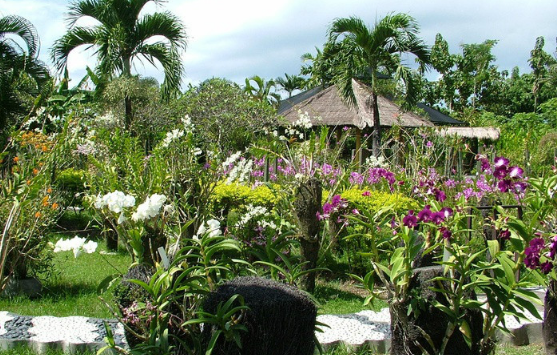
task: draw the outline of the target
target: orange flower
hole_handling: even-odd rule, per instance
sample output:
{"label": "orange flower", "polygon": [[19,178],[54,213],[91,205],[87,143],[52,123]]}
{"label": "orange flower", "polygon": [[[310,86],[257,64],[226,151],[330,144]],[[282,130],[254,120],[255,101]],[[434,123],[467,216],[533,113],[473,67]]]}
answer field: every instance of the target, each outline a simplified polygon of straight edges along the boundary
{"label": "orange flower", "polygon": [[39,162],[39,166],[41,167],[45,164],[43,162]]}
{"label": "orange flower", "polygon": [[48,188],[47,191],[47,193],[50,193],[48,194],[52,193],[52,189],[50,188]]}
{"label": "orange flower", "polygon": [[42,200],[42,205],[44,206],[48,206],[49,204],[48,199],[49,201],[49,195],[45,196]]}
{"label": "orange flower", "polygon": [[36,212],[35,214],[35,218],[40,218],[41,217],[41,213],[40,212]]}
{"label": "orange flower", "polygon": [[56,203],[53,203],[51,207],[53,208],[51,209],[56,209],[60,206]]}
{"label": "orange flower", "polygon": [[20,158],[16,156],[16,157],[13,158],[14,163],[18,163],[19,159]]}
{"label": "orange flower", "polygon": [[45,152],[49,151],[48,150],[48,147],[45,145],[42,146],[42,151]]}
{"label": "orange flower", "polygon": [[35,168],[33,170],[33,174],[36,175],[39,173],[39,170]]}
{"label": "orange flower", "polygon": [[31,180],[28,180],[26,181],[27,185],[31,185]]}

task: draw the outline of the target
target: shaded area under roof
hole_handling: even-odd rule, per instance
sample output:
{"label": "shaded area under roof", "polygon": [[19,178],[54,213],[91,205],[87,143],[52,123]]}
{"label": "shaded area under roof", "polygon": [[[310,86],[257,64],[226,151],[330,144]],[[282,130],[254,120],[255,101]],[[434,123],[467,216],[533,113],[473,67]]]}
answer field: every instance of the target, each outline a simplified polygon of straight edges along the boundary
{"label": "shaded area under roof", "polygon": [[433,108],[422,103],[417,103],[417,107],[425,111],[429,118],[434,124],[439,125],[465,125],[466,123],[455,119]]}
{"label": "shaded area under roof", "polygon": [[[356,99],[356,106],[352,107],[345,103],[334,85],[327,88],[315,88],[281,101],[278,111],[279,115],[284,117],[288,122],[293,123],[299,119],[298,111],[308,112],[313,125],[342,126],[354,126],[362,129],[366,127],[373,127],[373,114],[367,103],[371,94],[371,89],[357,81],[353,79],[353,86]],[[382,96],[378,96],[378,105],[380,116],[381,126],[388,127],[396,125],[406,127],[434,126],[431,122],[411,112],[405,112],[392,101]]]}

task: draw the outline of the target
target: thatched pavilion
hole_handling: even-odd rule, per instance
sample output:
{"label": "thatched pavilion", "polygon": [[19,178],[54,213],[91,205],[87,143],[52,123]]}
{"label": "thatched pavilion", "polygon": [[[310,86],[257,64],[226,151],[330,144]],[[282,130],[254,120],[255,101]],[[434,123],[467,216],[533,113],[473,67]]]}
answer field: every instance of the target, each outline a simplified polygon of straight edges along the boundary
{"label": "thatched pavilion", "polygon": [[[361,145],[362,130],[366,128],[373,128],[373,113],[368,101],[371,95],[371,89],[353,78],[353,85],[356,101],[355,106],[350,106],[342,99],[336,86],[332,86],[325,88],[319,87],[303,92],[288,99],[282,100],[277,113],[292,124],[299,119],[299,111],[308,113],[314,126],[326,125],[337,129],[346,127],[356,127],[356,151],[359,152]],[[405,112],[391,100],[378,95],[378,105],[380,117],[381,127],[391,127],[395,125],[405,127],[415,127],[434,126],[430,121],[412,112]]]}

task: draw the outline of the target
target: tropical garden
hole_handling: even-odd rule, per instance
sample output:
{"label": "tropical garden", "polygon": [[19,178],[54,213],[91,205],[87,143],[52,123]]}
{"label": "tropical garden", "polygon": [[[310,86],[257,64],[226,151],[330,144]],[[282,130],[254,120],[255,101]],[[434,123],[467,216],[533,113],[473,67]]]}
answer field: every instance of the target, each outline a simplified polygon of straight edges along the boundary
{"label": "tropical garden", "polygon": [[[249,295],[234,294],[211,306],[207,299],[235,280],[272,280],[270,288],[316,301],[324,312],[348,313],[363,309],[389,308],[391,319],[392,354],[453,354],[455,348],[469,354],[495,354],[498,350],[498,334],[506,330],[504,315],[525,318],[529,313],[544,320],[546,353],[556,353],[557,319],[551,318],[556,308],[557,196],[557,58],[545,50],[544,38],[538,38],[530,54],[530,73],[500,70],[491,51],[497,42],[489,39],[451,51],[440,33],[432,46],[420,39],[418,23],[407,14],[390,14],[370,26],[357,17],[332,20],[323,47],[302,55],[301,72],[270,80],[253,75],[242,85],[217,77],[183,89],[184,64],[180,58],[188,43],[185,27],[175,15],[166,11],[141,15],[147,0],[80,0],[69,5],[67,31],[50,49],[53,69],[38,60],[40,38],[32,23],[17,15],[0,17],[0,285],[2,310],[18,313],[115,317],[125,324],[130,349],[119,348],[108,334],[107,349],[128,354],[245,354],[256,344],[251,333]],[[373,130],[364,143],[374,154],[362,164],[345,153],[354,145],[353,127],[313,126],[309,113],[300,111],[297,122],[285,122],[276,112],[281,99],[321,85],[337,85],[347,105],[354,104],[353,78],[373,88],[368,103],[374,114]],[[415,104],[421,101],[473,126],[499,127],[502,138],[478,151],[479,142],[457,137],[442,138],[432,129],[381,128],[377,95],[392,96],[404,109],[419,112]],[[68,55],[81,46],[95,47],[97,63],[75,87],[69,87]],[[291,341],[301,345],[290,354],[324,351],[311,335],[289,338],[271,333],[267,354]],[[44,287],[34,298],[10,293],[15,283],[30,278],[39,279]],[[136,60],[156,64],[164,73],[164,83],[132,73]],[[466,173],[446,168],[450,154],[456,150],[474,161]],[[539,301],[530,287],[546,287],[545,316],[536,310]],[[292,315],[314,334],[315,313]],[[285,311],[267,304],[264,314],[272,322]],[[77,24],[82,17],[93,17],[98,25],[86,27]],[[438,81],[428,81],[424,75],[428,70],[439,73]],[[417,68],[408,67],[402,56],[416,58]],[[396,141],[405,143],[393,155],[391,146]],[[336,307],[339,296],[348,300]]]}

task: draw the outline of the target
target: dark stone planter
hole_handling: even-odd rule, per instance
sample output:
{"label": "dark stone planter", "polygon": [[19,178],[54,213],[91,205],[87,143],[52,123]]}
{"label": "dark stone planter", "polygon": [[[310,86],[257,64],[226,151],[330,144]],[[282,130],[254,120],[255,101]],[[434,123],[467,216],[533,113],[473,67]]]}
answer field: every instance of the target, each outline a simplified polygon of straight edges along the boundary
{"label": "dark stone planter", "polygon": [[[313,355],[315,347],[314,336],[317,308],[309,298],[301,291],[288,285],[265,279],[252,277],[240,277],[224,284],[208,296],[204,305],[204,311],[214,313],[219,303],[228,301],[233,295],[238,294],[244,298],[245,303],[250,309],[246,311],[242,323],[248,328],[248,332],[239,332],[243,349],[238,349],[234,342],[226,342],[222,335],[212,353],[218,355]],[[204,327],[203,338],[208,342],[214,330],[209,327]]]}
{"label": "dark stone planter", "polygon": [[25,278],[21,279],[11,278],[7,283],[6,287],[2,293],[2,296],[11,297],[17,296],[24,295],[30,298],[36,298],[40,296],[42,291],[42,283],[38,279],[34,278]]}

